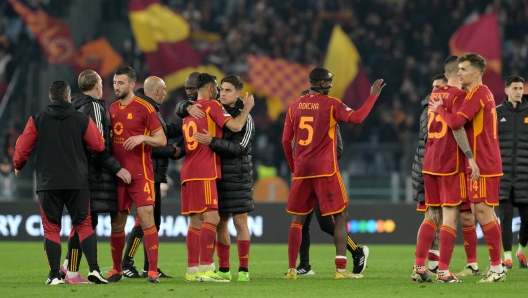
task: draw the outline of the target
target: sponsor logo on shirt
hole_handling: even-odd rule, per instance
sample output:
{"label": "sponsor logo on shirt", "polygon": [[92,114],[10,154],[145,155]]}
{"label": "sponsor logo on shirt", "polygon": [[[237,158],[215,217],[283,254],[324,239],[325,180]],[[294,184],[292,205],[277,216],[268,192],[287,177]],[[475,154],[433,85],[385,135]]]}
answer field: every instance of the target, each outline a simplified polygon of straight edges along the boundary
{"label": "sponsor logo on shirt", "polygon": [[118,122],[114,125],[113,129],[114,133],[119,136],[123,131],[124,127],[122,123],[121,122]]}

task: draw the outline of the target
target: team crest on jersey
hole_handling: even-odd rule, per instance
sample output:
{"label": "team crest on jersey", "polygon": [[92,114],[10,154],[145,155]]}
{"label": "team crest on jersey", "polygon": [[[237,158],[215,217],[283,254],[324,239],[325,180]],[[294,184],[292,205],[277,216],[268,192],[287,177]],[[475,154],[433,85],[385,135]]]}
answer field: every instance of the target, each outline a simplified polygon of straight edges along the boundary
{"label": "team crest on jersey", "polygon": [[129,120],[133,119],[132,113],[128,113],[127,118]]}
{"label": "team crest on jersey", "polygon": [[231,116],[223,106],[222,105],[223,115],[227,117]]}
{"label": "team crest on jersey", "polygon": [[341,104],[345,107],[346,111],[351,111],[352,109],[348,107],[345,103],[343,103]]}
{"label": "team crest on jersey", "polygon": [[111,117],[112,119],[115,118],[115,114],[112,114]]}

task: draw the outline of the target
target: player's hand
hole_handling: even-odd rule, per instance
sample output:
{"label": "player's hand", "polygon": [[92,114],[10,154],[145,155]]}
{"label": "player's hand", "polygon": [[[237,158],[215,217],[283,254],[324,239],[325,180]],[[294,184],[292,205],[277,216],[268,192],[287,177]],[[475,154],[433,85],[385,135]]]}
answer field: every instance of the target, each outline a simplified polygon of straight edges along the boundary
{"label": "player's hand", "polygon": [[186,109],[190,116],[194,117],[196,119],[200,119],[204,117],[205,115],[205,113],[201,110],[198,108],[203,106],[200,105],[202,104],[191,104],[193,105],[189,105]]}
{"label": "player's hand", "polygon": [[174,154],[172,155],[176,158],[178,158],[181,153],[181,148],[179,147],[178,146],[175,142],[173,145],[173,146],[176,150]]}
{"label": "player's hand", "polygon": [[21,175],[21,170],[19,170],[15,169],[15,175],[18,179]]}
{"label": "player's hand", "polygon": [[200,143],[207,146],[212,142],[212,135],[205,129],[204,128],[204,133],[195,132],[193,135],[194,138]]}
{"label": "player's hand", "polygon": [[131,150],[137,146],[145,141],[145,135],[137,135],[139,136],[134,136],[130,137],[125,141],[123,145],[126,150]]}
{"label": "player's hand", "polygon": [[250,110],[254,107],[255,103],[254,100],[254,96],[249,94],[247,91],[244,100],[243,98],[244,109],[249,110]]}
{"label": "player's hand", "polygon": [[115,175],[118,177],[123,180],[124,183],[129,184],[131,183],[131,175],[127,169],[123,168],[121,168],[121,170]]}
{"label": "player's hand", "polygon": [[374,82],[374,83],[371,87],[371,94],[375,94],[376,96],[380,96],[379,95],[384,87],[385,87],[386,83],[384,83],[383,79],[379,79]]}
{"label": "player's hand", "polygon": [[429,102],[429,108],[435,113],[437,113],[437,107],[443,105],[443,103],[444,103],[442,98],[437,99],[439,100],[434,100],[432,98]]}
{"label": "player's hand", "polygon": [[469,163],[469,167],[471,170],[471,177],[472,181],[476,181],[479,179],[480,175],[479,167],[478,166],[474,158],[470,158],[472,159],[468,159]]}

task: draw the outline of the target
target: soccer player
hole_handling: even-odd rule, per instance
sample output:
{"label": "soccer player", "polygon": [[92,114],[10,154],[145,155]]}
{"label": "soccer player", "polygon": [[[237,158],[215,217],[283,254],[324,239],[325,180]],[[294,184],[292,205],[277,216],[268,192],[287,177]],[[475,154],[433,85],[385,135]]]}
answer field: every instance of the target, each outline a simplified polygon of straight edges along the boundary
{"label": "soccer player", "polygon": [[[463,127],[453,131],[446,125],[442,118],[435,114],[432,110],[428,110],[428,130],[423,167],[425,191],[425,198],[428,211],[426,218],[420,227],[416,252],[416,259],[411,279],[418,282],[431,281],[425,267],[425,257],[441,221],[445,222],[440,231],[440,255],[438,268],[439,272],[437,282],[461,282],[456,276],[445,272],[446,268],[445,254],[452,255],[452,248],[442,246],[442,235],[447,232],[456,237],[456,227],[459,217],[461,206],[466,199],[466,184],[463,152],[458,148],[469,148],[466,133]],[[444,63],[445,73],[448,82],[446,86],[433,90],[430,96],[430,100],[445,99],[448,104],[445,109],[456,112],[461,106],[466,95],[465,91],[461,90],[457,75],[459,70],[457,56],[449,56]],[[454,223],[450,231],[445,224],[447,218]],[[469,253],[471,264],[476,263],[476,249],[473,263],[473,255]],[[471,155],[470,163],[475,164],[474,160]],[[466,210],[468,205],[463,205]]]}
{"label": "soccer player", "polygon": [[500,221],[504,251],[504,264],[508,269],[512,269],[512,223],[514,207],[518,209],[521,220],[519,234],[519,242],[516,256],[519,263],[519,268],[527,268],[526,247],[528,240],[528,183],[528,169],[522,161],[528,157],[528,141],[524,136],[528,135],[528,128],[526,124],[528,117],[528,104],[526,98],[523,98],[523,86],[525,81],[522,77],[513,75],[507,78],[505,91],[508,97],[497,107],[498,133],[504,175],[501,178],[499,194],[499,203],[498,210]]}
{"label": "soccer player", "polygon": [[311,88],[309,93],[296,100],[289,108],[286,117],[282,141],[284,150],[290,169],[293,174],[293,180],[287,205],[287,212],[293,214],[288,240],[288,250],[289,268],[285,279],[297,279],[296,267],[302,236],[302,228],[308,213],[312,212],[316,199],[319,203],[322,216],[333,215],[335,221],[334,240],[336,247],[336,256],[335,260],[336,270],[334,274],[334,279],[353,278],[359,278],[363,276],[354,274],[346,270],[347,224],[347,211],[348,199],[340,174],[337,162],[336,149],[336,126],[338,121],[357,123],[361,123],[371,110],[381,91],[385,85],[382,80],[376,80],[371,89],[371,94],[365,103],[359,110],[355,111],[348,107],[338,99],[327,95],[332,87],[333,75],[326,69],[322,68],[314,68],[309,75]]}
{"label": "soccer player", "polygon": [[239,116],[233,118],[222,106],[219,102],[215,100],[218,92],[216,78],[208,73],[200,73],[197,78],[196,87],[198,91],[198,99],[195,103],[200,105],[200,109],[205,113],[205,117],[198,119],[188,115],[183,120],[184,143],[187,154],[182,167],[181,173],[182,189],[181,193],[182,201],[182,214],[188,214],[190,218],[190,224],[186,240],[188,255],[188,266],[186,276],[186,281],[202,281],[229,282],[229,279],[222,278],[212,270],[213,254],[215,245],[217,226],[220,221],[218,210],[218,198],[216,184],[216,179],[221,179],[220,157],[207,146],[199,143],[193,135],[197,132],[208,132],[214,137],[222,138],[222,130],[224,126],[235,132],[242,131],[251,109],[254,105],[253,96],[246,95],[243,101],[244,106]]}
{"label": "soccer player", "polygon": [[[334,237],[335,222],[332,216],[322,216],[318,203],[316,201],[313,212],[308,213],[302,229],[302,238],[299,253],[300,262],[296,269],[297,275],[314,275],[315,273],[311,268],[309,257],[310,241],[310,224],[314,214],[322,231]],[[348,234],[347,243],[347,250],[352,253],[354,267],[353,268],[352,273],[359,274],[363,272],[366,267],[369,251],[367,246],[359,247],[353,239]],[[336,125],[336,153],[338,161],[341,157],[343,152],[343,144],[339,126],[340,125]],[[301,95],[309,94],[309,90],[304,90]]]}
{"label": "soccer player", "polygon": [[20,177],[21,171],[29,158],[32,151],[36,152],[36,171],[37,191],[45,237],[44,244],[45,253],[50,270],[48,278],[44,284],[50,285],[65,284],[59,272],[60,268],[61,249],[60,236],[63,208],[66,207],[70,215],[73,226],[79,236],[80,244],[86,256],[89,266],[88,280],[95,283],[102,284],[109,283],[101,274],[97,261],[96,240],[91,224],[88,177],[88,163],[84,149],[85,144],[94,152],[100,152],[104,150],[105,146],[100,132],[91,118],[75,110],[71,103],[70,85],[64,81],[55,81],[50,85],[49,96],[51,102],[45,111],[30,117],[23,133],[17,141],[13,158],[16,177]]}
{"label": "soccer player", "polygon": [[155,199],[154,176],[151,158],[152,147],[158,147],[165,146],[167,141],[154,107],[149,103],[134,95],[133,91],[137,78],[134,69],[124,66],[117,69],[114,75],[113,82],[114,90],[118,100],[110,106],[111,123],[113,131],[112,142],[116,159],[131,173],[132,179],[130,185],[118,180],[118,211],[115,215],[112,224],[112,230],[110,240],[113,264],[113,268],[108,274],[109,282],[121,281],[123,277],[122,264],[122,256],[126,238],[124,230],[127,217],[134,202],[143,231],[149,265],[147,282],[152,283],[159,283],[159,274],[157,268],[159,239],[153,216]]}
{"label": "soccer player", "polygon": [[[471,148],[465,153],[469,160],[469,171],[467,181],[469,185],[467,193],[470,202],[475,211],[477,220],[482,228],[489,252],[491,264],[490,269],[486,276],[477,282],[484,283],[506,281],[506,274],[502,266],[501,255],[501,236],[500,227],[495,215],[493,207],[498,205],[498,198],[500,179],[502,175],[502,166],[497,131],[497,118],[494,99],[492,94],[486,86],[482,84],[482,78],[486,65],[484,58],[477,53],[465,53],[458,58],[459,68],[458,76],[461,83],[468,91],[463,103],[458,112],[446,111],[445,105],[449,105],[440,96],[438,101],[431,101],[430,106],[432,111],[436,112],[453,131],[465,126]],[[449,277],[448,267],[456,235],[456,218],[452,211],[448,214],[444,211],[442,231],[440,237],[441,246],[439,270],[439,278]],[[477,164],[471,164],[472,159]]]}
{"label": "soccer player", "polygon": [[[195,139],[200,143],[209,147],[221,157],[221,167],[222,179],[217,180],[218,200],[218,208],[220,219],[217,229],[217,239],[216,246],[219,263],[219,269],[217,273],[220,277],[231,280],[232,276],[230,270],[230,237],[228,229],[229,216],[233,213],[233,220],[237,235],[238,259],[239,257],[238,281],[246,282],[250,280],[248,267],[250,247],[250,234],[247,222],[248,212],[254,211],[253,190],[253,181],[252,177],[253,167],[251,160],[251,145],[255,132],[254,121],[249,114],[247,121],[240,132],[233,132],[224,125],[222,138],[214,137],[208,132],[194,134]],[[237,117],[244,107],[243,101],[239,98],[243,85],[242,79],[235,75],[229,75],[221,80],[220,95],[220,101],[229,114],[233,117]]]}
{"label": "soccer player", "polygon": [[[78,84],[82,94],[72,94],[72,105],[78,111],[90,117],[94,122],[104,138],[105,146],[104,150],[96,154],[85,148],[86,155],[90,166],[89,182],[90,198],[90,208],[93,230],[98,225],[98,213],[113,213],[117,211],[117,184],[116,175],[126,183],[130,183],[131,179],[130,173],[113,157],[110,134],[110,125],[109,120],[106,115],[106,109],[104,100],[102,99],[103,89],[102,81],[99,75],[93,70],[84,70],[78,77]],[[67,283],[72,284],[86,283],[89,282],[78,273],[80,263],[82,256],[82,252],[79,241],[79,236],[72,227],[68,244],[68,252],[61,270],[61,274]],[[71,258],[72,262],[68,262]]]}
{"label": "soccer player", "polygon": [[[423,110],[420,119],[420,127],[418,145],[416,150],[412,167],[413,197],[417,204],[416,211],[424,213],[424,222],[428,219],[428,207],[425,202],[425,192],[423,175],[422,171],[425,148],[427,141],[428,131],[427,122],[429,95],[427,95],[425,99],[421,103]],[[435,235],[428,252],[427,257],[429,261],[427,271],[428,269],[428,274],[435,274],[438,266],[439,254],[439,229],[437,229]],[[444,74],[438,74],[433,78],[432,89],[433,90],[443,87],[449,82]],[[418,230],[417,239],[417,244],[419,241],[419,232]]]}
{"label": "soccer player", "polygon": [[[155,194],[154,215],[154,219],[157,231],[159,232],[161,221],[161,194],[160,187],[161,183],[167,183],[167,173],[169,158],[176,159],[180,154],[180,148],[175,144],[168,144],[161,147],[154,147],[152,150],[152,160],[154,175],[154,190]],[[166,95],[166,84],[161,78],[154,76],[149,76],[144,82],[144,87],[135,91],[135,95],[147,102],[156,110],[156,114],[168,139],[182,137],[181,123],[174,123],[167,126],[159,112],[161,106]],[[123,259],[123,273],[126,278],[144,278],[148,276],[149,265],[147,253],[147,248],[144,244],[144,265],[141,275],[135,267],[133,259],[143,237],[143,231],[138,217],[136,213],[136,222],[128,237],[127,245],[125,251],[125,255]],[[157,267],[158,275],[161,278],[172,278],[172,276],[166,274]]]}

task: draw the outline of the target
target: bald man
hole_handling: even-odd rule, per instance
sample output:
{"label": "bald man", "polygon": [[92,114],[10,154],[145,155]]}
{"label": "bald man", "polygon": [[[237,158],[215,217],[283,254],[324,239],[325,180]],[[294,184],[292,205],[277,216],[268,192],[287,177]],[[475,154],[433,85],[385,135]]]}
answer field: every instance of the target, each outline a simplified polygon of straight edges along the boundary
{"label": "bald man", "polygon": [[[166,146],[153,148],[152,153],[152,162],[154,174],[155,201],[154,210],[154,219],[157,230],[159,231],[161,219],[161,196],[160,187],[161,183],[167,183],[167,171],[169,162],[168,158],[175,159],[179,156],[181,151],[177,144],[167,144]],[[152,105],[155,109],[163,130],[168,140],[182,136],[182,130],[181,123],[166,124],[159,113],[159,109],[163,102],[166,95],[166,87],[165,83],[161,78],[154,76],[150,76],[144,82],[144,87],[134,91],[135,95],[143,99]],[[146,250],[145,251],[144,265],[141,275],[135,267],[133,258],[143,237],[143,231],[140,224],[139,219],[136,214],[136,223],[128,237],[127,245],[123,262],[123,275],[128,278],[147,278],[149,265]],[[158,276],[161,278],[172,278],[172,276],[165,274],[158,268]]]}

